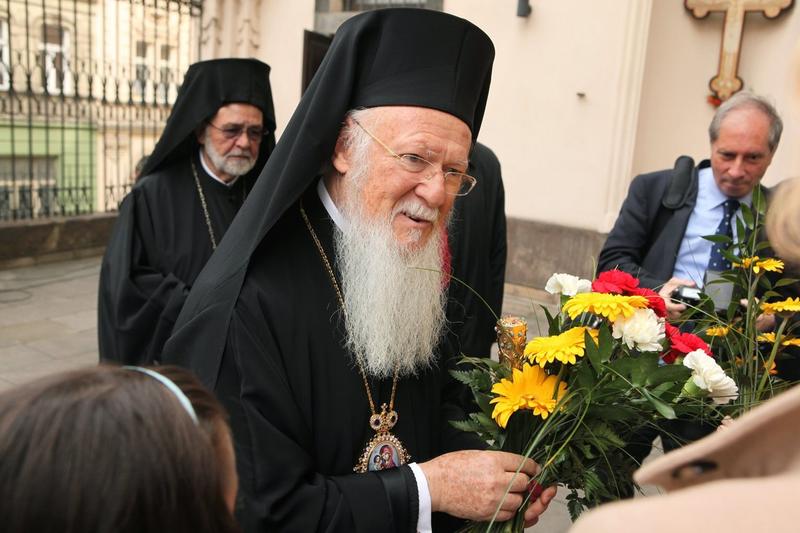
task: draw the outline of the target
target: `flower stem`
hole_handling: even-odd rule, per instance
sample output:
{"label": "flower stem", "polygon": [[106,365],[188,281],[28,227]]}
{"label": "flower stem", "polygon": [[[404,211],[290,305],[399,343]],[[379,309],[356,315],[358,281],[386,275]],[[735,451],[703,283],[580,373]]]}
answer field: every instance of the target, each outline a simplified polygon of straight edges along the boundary
{"label": "flower stem", "polygon": [[566,372],[567,364],[563,362],[558,373],[553,392],[552,399],[557,400],[559,386]]}

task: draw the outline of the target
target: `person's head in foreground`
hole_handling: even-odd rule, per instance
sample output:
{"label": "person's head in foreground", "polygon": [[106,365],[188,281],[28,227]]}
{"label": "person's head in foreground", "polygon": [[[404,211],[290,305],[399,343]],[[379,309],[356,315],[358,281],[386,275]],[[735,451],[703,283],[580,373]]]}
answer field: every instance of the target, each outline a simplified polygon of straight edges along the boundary
{"label": "person's head in foreground", "polygon": [[779,257],[795,266],[800,265],[800,178],[794,178],[780,183],[777,192],[773,196],[768,209],[766,221],[766,228],[769,241]]}
{"label": "person's head in foreground", "polygon": [[232,513],[236,490],[235,462],[225,413],[214,398],[187,371],[170,366],[154,369],[102,366],[47,377],[0,394],[0,517],[5,533],[73,532],[77,533],[166,531],[173,532],[238,532]]}

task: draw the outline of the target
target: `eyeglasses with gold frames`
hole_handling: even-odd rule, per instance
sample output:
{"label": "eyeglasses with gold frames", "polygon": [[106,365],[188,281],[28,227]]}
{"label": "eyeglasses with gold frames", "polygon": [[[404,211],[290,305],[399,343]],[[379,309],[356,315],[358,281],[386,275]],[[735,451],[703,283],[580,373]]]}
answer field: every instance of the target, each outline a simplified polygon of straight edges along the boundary
{"label": "eyeglasses with gold frames", "polygon": [[[418,182],[429,181],[440,171],[438,166],[418,155],[409,153],[399,154],[394,151],[356,120],[352,119],[369,137],[385,149],[387,153],[398,161],[403,169],[412,175],[417,177]],[[477,182],[476,178],[467,174],[453,170],[442,171],[444,180],[446,194],[457,196],[465,196],[473,189]]]}
{"label": "eyeglasses with gold frames", "polygon": [[268,133],[264,128],[256,126],[247,127],[241,124],[226,125],[223,127],[219,127],[210,122],[206,123],[213,128],[221,132],[223,136],[226,140],[234,140],[239,138],[245,132],[250,142],[258,142]]}

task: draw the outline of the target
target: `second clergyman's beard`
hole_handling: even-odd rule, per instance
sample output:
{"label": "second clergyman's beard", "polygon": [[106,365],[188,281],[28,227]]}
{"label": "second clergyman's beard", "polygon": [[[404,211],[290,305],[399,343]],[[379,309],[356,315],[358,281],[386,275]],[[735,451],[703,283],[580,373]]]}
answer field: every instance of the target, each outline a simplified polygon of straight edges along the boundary
{"label": "second clergyman's beard", "polygon": [[342,291],[347,311],[346,330],[346,346],[364,363],[367,374],[382,378],[392,376],[396,367],[401,375],[412,374],[430,365],[445,326],[445,296],[442,284],[442,243],[436,227],[423,247],[413,252],[404,251],[394,238],[390,220],[378,221],[366,220],[363,216],[346,213],[350,223],[347,230],[335,229],[336,260],[342,279]]}
{"label": "second clergyman's beard", "polygon": [[[249,151],[234,147],[225,155],[220,154],[215,148],[207,134],[204,143],[204,149],[217,171],[233,176],[241,176],[248,173],[255,166],[255,160],[252,156]],[[232,158],[229,156],[241,156],[241,158]]]}

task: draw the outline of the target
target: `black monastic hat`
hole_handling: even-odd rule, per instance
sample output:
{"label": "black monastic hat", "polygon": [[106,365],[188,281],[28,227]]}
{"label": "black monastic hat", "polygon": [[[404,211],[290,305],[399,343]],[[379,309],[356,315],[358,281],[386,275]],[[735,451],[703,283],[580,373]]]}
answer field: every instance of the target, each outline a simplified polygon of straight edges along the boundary
{"label": "black monastic hat", "polygon": [[[226,329],[254,250],[281,217],[317,179],[323,163],[330,158],[347,111],[361,107],[394,106],[420,106],[447,112],[463,121],[470,128],[474,142],[480,129],[489,89],[494,48],[488,36],[471,22],[448,14],[429,10],[396,8],[370,11],[351,18],[340,27],[323,61],[283,133],[279,142],[242,208],[194,285],[164,351],[164,361],[191,367],[206,386],[214,387],[226,338]],[[189,355],[187,348],[201,335],[205,353]]]}
{"label": "black monastic hat", "polygon": [[269,77],[270,66],[256,59],[227,58],[203,61],[192,64],[187,71],[161,136],[142,171],[143,177],[179,159],[188,157],[196,146],[194,130],[215,115],[219,108],[229,103],[248,103],[262,110],[265,131],[269,132],[261,143],[258,160],[254,168],[257,173],[261,170],[274,147],[276,122]]}

